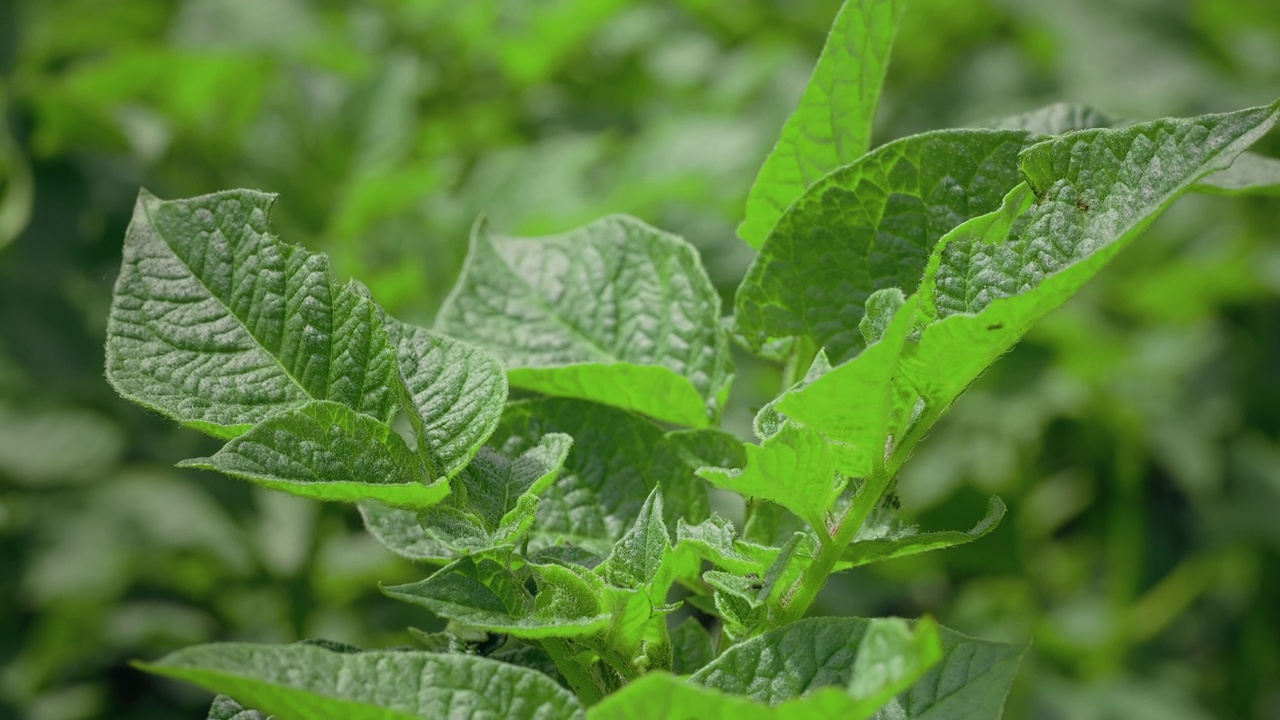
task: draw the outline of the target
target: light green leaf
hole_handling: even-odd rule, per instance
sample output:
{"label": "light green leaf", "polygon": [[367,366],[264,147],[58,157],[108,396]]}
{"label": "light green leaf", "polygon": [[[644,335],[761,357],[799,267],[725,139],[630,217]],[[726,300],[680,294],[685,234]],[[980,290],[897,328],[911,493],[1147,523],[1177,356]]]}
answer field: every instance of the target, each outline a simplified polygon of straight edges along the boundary
{"label": "light green leaf", "polygon": [[384,314],[382,320],[397,353],[399,370],[407,397],[405,402],[420,452],[426,456],[439,478],[451,478],[467,465],[492,433],[500,419],[508,391],[504,368],[498,360],[489,354],[451,338],[394,319]]}
{"label": "light green leaf", "polygon": [[713,640],[708,630],[695,617],[688,617],[670,633],[673,652],[673,671],[680,675],[690,674],[703,667],[714,659],[715,655]]}
{"label": "light green leaf", "polygon": [[715,590],[714,602],[724,624],[724,632],[735,641],[746,639],[776,624],[783,609],[781,605],[786,593],[805,570],[817,546],[817,541],[813,533],[797,532],[779,549],[770,564],[760,576],[753,572],[741,575],[713,570],[703,573],[703,580]]}
{"label": "light green leaf", "polygon": [[[776,556],[777,548],[765,547],[736,539],[737,531],[729,520],[713,514],[710,518],[696,525],[690,525],[681,519],[677,526],[677,548],[682,550],[688,548],[699,558],[710,562],[717,567],[739,575],[751,573],[762,574],[766,566]],[[767,562],[762,562],[762,558],[767,556]]]}
{"label": "light green leaf", "polygon": [[681,516],[694,523],[710,515],[706,487],[666,440],[661,429],[647,420],[619,409],[572,399],[546,398],[510,404],[491,443],[509,453],[519,453],[549,433],[562,433],[572,436],[575,442],[557,479],[540,496],[531,547],[536,550],[560,538],[603,557],[611,553],[614,544],[631,526],[654,486],[662,487],[664,521],[671,527]]}
{"label": "light green leaf", "polygon": [[1225,195],[1234,195],[1255,194],[1276,196],[1280,194],[1280,160],[1247,152],[1239,155],[1231,166],[1208,175],[1196,183],[1193,189],[1205,193]]}
{"label": "light green leaf", "polygon": [[225,695],[219,695],[215,699],[210,709],[207,720],[277,720],[273,717],[252,710],[245,709],[231,698]]}
{"label": "light green leaf", "polygon": [[162,201],[142,191],[125,238],[123,266],[115,289],[108,325],[106,356],[107,377],[123,397],[184,424],[223,438],[235,437],[273,414],[317,400],[335,401],[381,421],[388,421],[398,402],[394,353],[372,302],[351,287],[336,284],[329,276],[326,257],[280,243],[267,232],[268,214],[276,196],[247,190],[235,190],[183,200]]}
{"label": "light green leaf", "polygon": [[446,482],[431,482],[422,461],[387,424],[334,402],[316,401],[269,418],[228,443],[212,457],[182,461],[179,466],[215,470],[277,490],[316,499],[350,502],[373,499],[403,507],[427,507],[440,501],[450,492]]}
{"label": "light green leaf", "polygon": [[990,364],[1017,341],[1031,325],[1072,295],[1174,200],[1207,174],[1226,167],[1275,123],[1280,101],[1270,106],[1186,119],[1165,119],[1117,130],[1098,129],[1076,132],[1029,147],[1021,156],[1021,166],[1037,202],[1014,226],[1006,240],[957,231],[939,244],[922,284],[924,319],[942,318],[926,326],[917,346],[903,364],[903,377],[924,397],[927,418],[936,418]]}
{"label": "light green leaf", "polygon": [[747,463],[741,470],[705,467],[696,472],[717,487],[736,492],[746,497],[772,501],[787,508],[808,522],[815,530],[826,531],[825,516],[845,484],[837,477],[835,453],[828,442],[819,432],[803,426],[790,423],[760,445],[746,445]]}
{"label": "light green leaf", "polygon": [[527,638],[563,637],[594,634],[606,628],[610,619],[602,608],[598,595],[580,576],[560,566],[550,565],[530,568],[538,587],[537,596],[531,595],[524,585],[527,574],[519,574],[488,558],[475,559],[468,557],[447,566],[421,582],[384,588],[385,594],[396,599],[427,607],[440,616],[475,628]]}
{"label": "light green leaf", "polygon": [[405,651],[336,652],[310,643],[282,646],[224,643],[198,646],[178,651],[155,663],[138,665],[150,672],[195,683],[215,692],[221,692],[283,720],[398,720],[452,718],[462,720],[500,717],[515,720],[555,720],[586,717],[583,709],[573,694],[539,672],[475,656]]}
{"label": "light green leaf", "polygon": [[866,717],[902,692],[907,690],[928,671],[942,660],[943,652],[939,629],[935,621],[926,617],[916,622],[913,627],[904,620],[896,618],[871,619],[859,647],[848,692],[859,703],[854,715]]}
{"label": "light green leaf", "polygon": [[914,526],[898,526],[887,527],[873,523],[863,524],[854,541],[845,551],[841,558],[844,567],[855,567],[882,561],[962,545],[982,537],[996,528],[1006,512],[1006,507],[999,497],[990,498],[986,515],[969,532],[950,531],[919,533]]}
{"label": "light green leaf", "polygon": [[875,114],[896,33],[906,3],[895,0],[849,0],[840,9],[812,75],[796,109],[783,128],[779,140],[762,167],[748,197],[745,218],[738,229],[739,236],[751,247],[759,249],[786,209],[812,184],[828,173],[861,157],[870,146]]}
{"label": "light green leaf", "polygon": [[667,529],[662,517],[663,506],[660,488],[654,488],[641,508],[633,525],[614,546],[610,555],[596,570],[606,581],[617,587],[649,590],[651,600],[657,605],[665,604],[666,591],[671,586],[670,567],[666,577],[659,579],[672,549]]}
{"label": "light green leaf", "polygon": [[[900,306],[880,339],[854,360],[834,368],[801,388],[786,393],[776,405],[780,412],[839,445],[832,453],[832,461],[840,472],[851,477],[887,479],[882,471],[906,423],[915,400],[914,395],[906,392],[898,381],[900,363],[907,344],[907,336],[916,312],[917,300],[914,296]],[[824,510],[828,509],[833,498],[829,497]]]}
{"label": "light green leaf", "polygon": [[738,289],[736,300],[737,330],[755,347],[774,337],[807,336],[835,362],[846,360],[864,347],[859,327],[866,299],[875,291],[895,286],[907,293],[914,292],[934,245],[948,231],[966,219],[995,210],[1007,190],[1019,182],[1017,155],[1034,140],[1029,133],[1012,130],[946,130],[908,137],[886,145],[815,183],[782,216]]}
{"label": "light green leaf", "polygon": [[[817,700],[826,686],[858,689],[863,682],[868,691],[873,684],[854,675],[872,621],[856,618],[809,618],[775,629],[734,646],[690,678],[690,682],[775,705],[803,696]],[[939,627],[942,661],[886,706],[876,717],[886,720],[890,718],[997,718],[1016,671],[1022,648],[972,639]],[[910,642],[926,667],[931,653],[928,629]]]}
{"label": "light green leaf", "polygon": [[733,375],[727,335],[719,323],[720,301],[694,248],[683,240],[625,216],[610,216],[563,235],[535,238],[495,236],[481,223],[473,233],[470,253],[459,282],[440,311],[436,325],[441,331],[474,343],[498,355],[507,365],[512,386],[554,395],[590,400],[631,410],[674,423],[705,427],[719,413]]}

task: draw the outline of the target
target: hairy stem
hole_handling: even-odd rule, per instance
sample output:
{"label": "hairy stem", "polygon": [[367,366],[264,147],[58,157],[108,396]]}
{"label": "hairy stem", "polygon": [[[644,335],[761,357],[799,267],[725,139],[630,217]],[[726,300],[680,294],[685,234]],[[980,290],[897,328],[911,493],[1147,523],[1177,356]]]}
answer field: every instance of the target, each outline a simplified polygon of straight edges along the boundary
{"label": "hairy stem", "polygon": [[583,665],[570,657],[568,649],[564,641],[558,638],[546,638],[541,640],[541,645],[551,658],[559,671],[584,705],[591,706],[603,699],[605,692],[599,683]]}

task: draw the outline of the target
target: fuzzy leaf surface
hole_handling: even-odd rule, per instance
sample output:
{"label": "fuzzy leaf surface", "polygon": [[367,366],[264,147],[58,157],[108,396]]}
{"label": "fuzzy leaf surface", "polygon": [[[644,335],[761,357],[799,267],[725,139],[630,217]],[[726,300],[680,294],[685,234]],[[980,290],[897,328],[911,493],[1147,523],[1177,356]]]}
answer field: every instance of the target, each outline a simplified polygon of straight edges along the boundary
{"label": "fuzzy leaf surface", "polygon": [[1005,193],[1019,181],[1017,154],[1034,140],[1030,134],[1019,130],[945,130],[907,137],[885,145],[814,183],[781,217],[737,291],[736,310],[737,330],[756,348],[771,338],[806,335],[835,362],[841,362],[864,347],[859,329],[867,298],[875,291],[895,286],[910,294],[917,286],[933,247],[942,236],[964,220],[996,209]]}
{"label": "fuzzy leaf surface", "polygon": [[811,185],[830,172],[861,157],[870,146],[875,115],[898,26],[905,3],[898,0],[856,0],[845,2],[835,19],[822,52],[796,109],[784,126],[778,142],[765,161],[750,192],[738,236],[753,248],[759,249],[786,209]]}
{"label": "fuzzy leaf surface", "polygon": [[336,652],[312,643],[276,646],[235,643],[221,643],[184,648],[155,663],[138,665],[149,672],[192,682],[213,691],[224,693],[283,720],[406,720],[424,718],[456,718],[464,720],[499,717],[526,720],[556,720],[586,717],[577,698],[545,674],[480,657],[407,651]]}
{"label": "fuzzy leaf surface", "polygon": [[902,526],[899,522],[883,525],[869,522],[860,528],[858,535],[841,557],[842,567],[855,567],[882,561],[966,544],[984,536],[996,528],[1006,512],[1006,506],[1000,498],[993,496],[989,501],[985,516],[969,531],[946,531],[919,533],[915,526]]}
{"label": "fuzzy leaf surface", "polygon": [[108,322],[106,364],[108,379],[123,397],[188,426],[227,439],[272,415],[319,399],[336,402],[381,421],[389,420],[398,402],[395,353],[381,325],[375,305],[352,287],[332,281],[325,256],[281,243],[268,232],[268,216],[276,196],[249,190],[235,190],[183,200],[163,201],[144,191],[140,194],[125,238],[122,271],[116,283]]}
{"label": "fuzzy leaf surface", "polygon": [[720,302],[695,249],[682,239],[625,216],[611,216],[561,235],[528,239],[496,235],[481,224],[473,234],[470,253],[458,284],[438,314],[437,329],[492,351],[507,364],[511,385],[552,395],[590,400],[638,412],[670,422],[701,427],[717,416],[733,374],[727,334],[719,322]]}
{"label": "fuzzy leaf surface", "polygon": [[316,401],[269,418],[231,441],[211,457],[183,461],[180,466],[214,470],[277,490],[323,500],[350,502],[374,500],[405,507],[426,507],[441,501],[449,492],[447,482],[432,482],[423,462],[387,424],[334,402]]}
{"label": "fuzzy leaf surface", "polygon": [[210,708],[207,720],[278,720],[253,710],[245,709],[231,698],[224,695],[219,695],[215,699]]}

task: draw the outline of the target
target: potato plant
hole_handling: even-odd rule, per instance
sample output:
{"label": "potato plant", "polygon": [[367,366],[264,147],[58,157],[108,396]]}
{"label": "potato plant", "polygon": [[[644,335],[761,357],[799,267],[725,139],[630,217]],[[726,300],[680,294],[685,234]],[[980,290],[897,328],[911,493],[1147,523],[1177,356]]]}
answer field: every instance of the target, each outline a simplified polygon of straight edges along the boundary
{"label": "potato plant", "polygon": [[[838,15],[811,80],[751,191],[738,236],[758,252],[727,316],[692,244],[629,216],[611,216],[558,236],[513,238],[477,222],[463,273],[430,329],[403,322],[385,312],[361,285],[334,279],[325,256],[280,242],[269,230],[273,194],[241,189],[176,201],[141,193],[126,238],[107,331],[107,376],[122,396],[158,414],[227,442],[213,456],[183,462],[294,495],[357,504],[369,531],[391,551],[423,564],[422,580],[383,591],[449,622],[444,632],[414,632],[419,647],[367,650],[320,640],[291,645],[215,644],[189,648],[140,667],[220,692],[209,718],[708,718],[998,718],[1024,648],[966,637],[926,619],[805,617],[831,573],[974,541],[998,525],[1006,509],[997,497],[969,530],[925,533],[897,518],[892,484],[918,443],[976,378],[1185,192],[1244,193],[1280,186],[1280,163],[1245,152],[1278,120],[1280,104],[1190,118],[1119,124],[1085,108],[1061,104],[978,128],[931,131],[871,148],[871,127],[903,3],[892,0],[849,0]],[[781,391],[756,415],[751,443],[717,428],[734,376],[731,345],[784,365]],[[745,522],[736,524],[711,511],[710,486],[745,498]]]}

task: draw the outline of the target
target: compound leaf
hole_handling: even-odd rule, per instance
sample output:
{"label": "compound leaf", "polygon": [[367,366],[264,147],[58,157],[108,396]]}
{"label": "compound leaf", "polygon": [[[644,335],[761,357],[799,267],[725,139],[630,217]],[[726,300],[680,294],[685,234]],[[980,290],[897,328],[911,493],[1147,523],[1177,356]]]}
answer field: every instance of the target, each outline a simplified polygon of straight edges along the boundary
{"label": "compound leaf", "polygon": [[783,128],[779,140],[762,167],[748,197],[744,219],[738,229],[739,238],[758,250],[785,210],[811,185],[828,173],[861,157],[870,146],[875,114],[896,33],[905,3],[898,0],[857,0],[846,2],[838,13],[817,64],[796,109]]}
{"label": "compound leaf", "polygon": [[437,328],[490,350],[507,363],[511,385],[552,395],[590,400],[639,412],[669,422],[702,427],[719,412],[733,374],[727,334],[719,322],[720,302],[694,248],[683,240],[625,216],[610,216],[563,235],[535,238],[496,236],[482,223],[473,232],[470,253],[458,284],[438,314]]}
{"label": "compound leaf", "polygon": [[1035,136],[1016,130],[946,130],[908,137],[885,145],[815,183],[782,215],[738,289],[736,300],[736,328],[753,347],[777,337],[807,336],[835,362],[846,360],[864,347],[859,327],[867,298],[875,291],[897,286],[908,294],[916,289],[933,247],[943,235],[964,220],[994,210],[1006,192],[1019,182],[1017,153],[1032,142]]}
{"label": "compound leaf", "polygon": [[215,470],[277,490],[323,500],[353,502],[372,499],[403,507],[426,507],[441,501],[449,492],[447,482],[432,482],[423,462],[387,424],[334,402],[317,400],[273,416],[230,441],[212,457],[182,461],[179,466]]}
{"label": "compound leaf", "polygon": [[232,438],[273,414],[317,400],[335,401],[380,421],[389,420],[398,403],[395,356],[373,303],[352,287],[334,283],[325,256],[282,244],[267,232],[268,215],[276,196],[249,190],[235,190],[183,200],[164,201],[142,190],[125,238],[122,270],[116,284],[108,323],[106,358],[107,377],[122,397],[186,425],[223,438]]}
{"label": "compound leaf", "polygon": [[463,720],[500,717],[518,720],[554,720],[586,717],[582,706],[570,692],[542,673],[481,657],[405,651],[337,652],[312,643],[278,646],[235,643],[221,643],[184,648],[155,663],[138,665],[144,670],[198,684],[214,692],[220,692],[284,720],[411,720],[448,717]]}

